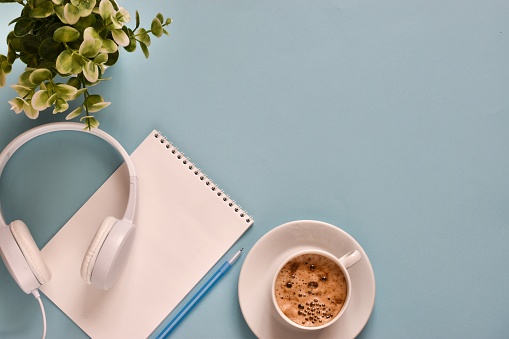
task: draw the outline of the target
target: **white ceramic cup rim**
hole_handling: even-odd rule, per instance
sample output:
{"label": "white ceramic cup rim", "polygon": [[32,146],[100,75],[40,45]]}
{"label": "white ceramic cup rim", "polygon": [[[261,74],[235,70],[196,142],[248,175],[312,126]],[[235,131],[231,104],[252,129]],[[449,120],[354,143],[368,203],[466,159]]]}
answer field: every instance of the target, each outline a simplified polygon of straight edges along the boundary
{"label": "white ceramic cup rim", "polygon": [[[349,305],[352,288],[350,276],[347,268],[352,266],[360,260],[360,253],[356,250],[347,253],[340,258],[339,258],[328,252],[316,249],[307,249],[309,250],[304,250],[294,253],[285,259],[278,267],[274,275],[271,287],[271,290],[273,305],[281,319],[291,326],[300,330],[311,331],[323,329],[332,325],[343,315]],[[343,306],[337,315],[331,321],[319,326],[304,326],[297,323],[288,318],[281,310],[277,302],[275,291],[275,285],[278,274],[287,262],[297,257],[306,254],[316,254],[321,255],[330,259],[338,265],[344,274],[347,285],[347,296],[343,305]],[[350,257],[353,258],[347,262],[346,265],[339,259]]]}

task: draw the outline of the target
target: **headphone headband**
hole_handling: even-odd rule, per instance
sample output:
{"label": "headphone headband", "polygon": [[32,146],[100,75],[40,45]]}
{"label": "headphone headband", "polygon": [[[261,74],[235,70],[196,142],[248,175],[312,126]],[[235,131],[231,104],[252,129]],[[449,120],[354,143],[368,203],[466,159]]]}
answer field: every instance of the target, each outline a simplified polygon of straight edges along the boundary
{"label": "headphone headband", "polygon": [[[10,142],[0,154],[0,178],[6,164],[12,155],[23,145],[32,139],[45,134],[58,131],[75,131],[92,134],[104,140],[114,147],[123,158],[127,166],[130,178],[130,182],[128,202],[126,210],[123,219],[133,223],[135,213],[137,197],[137,179],[134,165],[129,155],[117,140],[110,135],[103,131],[98,129],[93,129],[89,131],[84,130],[82,124],[69,122],[58,122],[43,125],[33,128],[23,133]],[[1,209],[0,204],[0,222],[6,225]]]}

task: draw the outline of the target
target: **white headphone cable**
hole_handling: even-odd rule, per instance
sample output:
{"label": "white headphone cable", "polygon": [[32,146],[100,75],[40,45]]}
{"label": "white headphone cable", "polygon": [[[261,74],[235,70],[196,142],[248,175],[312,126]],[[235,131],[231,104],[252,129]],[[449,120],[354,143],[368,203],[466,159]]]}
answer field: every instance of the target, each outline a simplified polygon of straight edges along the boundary
{"label": "white headphone cable", "polygon": [[46,323],[46,316],[44,306],[41,299],[38,289],[35,289],[31,292],[34,297],[38,300],[41,310],[43,322],[43,330],[42,339],[45,339],[46,335],[46,328],[47,330]]}

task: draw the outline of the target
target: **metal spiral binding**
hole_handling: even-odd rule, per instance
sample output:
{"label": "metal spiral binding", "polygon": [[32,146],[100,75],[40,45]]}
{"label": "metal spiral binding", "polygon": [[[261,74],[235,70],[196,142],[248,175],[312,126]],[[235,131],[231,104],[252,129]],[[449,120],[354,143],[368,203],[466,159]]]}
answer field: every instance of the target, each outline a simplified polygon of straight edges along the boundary
{"label": "metal spiral binding", "polygon": [[179,151],[177,147],[172,144],[160,131],[154,134],[155,138],[160,140],[161,144],[165,145],[165,146],[178,160],[182,160],[182,164],[187,166],[187,168],[199,179],[197,180],[203,181],[206,186],[210,186],[210,189],[217,194],[218,198],[219,198],[237,213],[238,213],[241,218],[244,218],[247,223],[251,223],[252,219],[233,199],[212,182],[203,171],[192,163],[184,154],[185,153]]}

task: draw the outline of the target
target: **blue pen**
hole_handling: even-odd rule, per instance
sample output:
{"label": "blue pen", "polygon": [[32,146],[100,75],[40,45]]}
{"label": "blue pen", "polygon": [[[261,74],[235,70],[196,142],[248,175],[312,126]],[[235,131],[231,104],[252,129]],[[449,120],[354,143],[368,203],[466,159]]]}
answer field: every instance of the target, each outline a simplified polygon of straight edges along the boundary
{"label": "blue pen", "polygon": [[159,334],[155,339],[162,339],[167,337],[170,333],[203,297],[216,283],[220,278],[226,274],[235,262],[240,256],[242,252],[243,248],[242,248],[229,260],[224,263],[214,274],[200,289],[192,298],[178,313]]}

